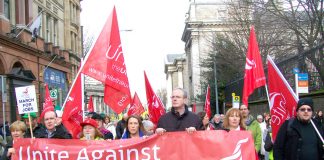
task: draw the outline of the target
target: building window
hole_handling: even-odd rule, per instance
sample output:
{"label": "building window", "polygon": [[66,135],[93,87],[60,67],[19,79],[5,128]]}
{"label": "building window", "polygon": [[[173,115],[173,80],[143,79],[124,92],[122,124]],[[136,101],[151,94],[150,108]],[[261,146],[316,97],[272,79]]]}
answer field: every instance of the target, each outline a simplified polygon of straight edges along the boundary
{"label": "building window", "polygon": [[49,14],[47,14],[46,17],[46,40],[47,42],[51,42],[51,20],[50,22],[51,18]]}
{"label": "building window", "polygon": [[[42,35],[44,35],[43,30],[43,16],[42,18],[41,27],[39,32],[39,36],[41,37],[45,37]],[[43,9],[40,7],[38,7],[38,15],[44,16],[42,14]]]}
{"label": "building window", "polygon": [[7,19],[10,19],[10,0],[4,0],[4,14]]}
{"label": "building window", "polygon": [[74,41],[74,34],[75,33],[71,32],[71,51],[74,52],[75,51],[74,48],[75,47],[74,44],[75,44]]}
{"label": "building window", "polygon": [[77,37],[78,39],[77,34],[74,34],[74,38],[75,42],[74,40],[75,45],[73,46],[75,46],[74,53],[77,53],[78,49],[78,42]]}
{"label": "building window", "polygon": [[54,27],[53,28],[54,32],[53,39],[54,37],[54,42],[53,42],[55,46],[58,46],[59,45],[58,38],[58,20],[54,18],[53,22],[54,20]]}

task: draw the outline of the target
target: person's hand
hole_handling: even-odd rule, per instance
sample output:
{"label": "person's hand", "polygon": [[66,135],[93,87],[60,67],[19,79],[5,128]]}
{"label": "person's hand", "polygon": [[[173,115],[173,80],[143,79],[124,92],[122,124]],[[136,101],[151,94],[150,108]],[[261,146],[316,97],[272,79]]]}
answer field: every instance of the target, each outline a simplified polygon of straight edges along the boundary
{"label": "person's hand", "polygon": [[190,134],[196,131],[196,128],[194,127],[188,127],[190,128],[186,128],[186,131]]}
{"label": "person's hand", "polygon": [[163,135],[166,131],[165,129],[161,128],[157,128],[155,132],[155,133],[159,135]]}
{"label": "person's hand", "polygon": [[9,157],[14,154],[15,154],[15,149],[13,148],[9,148],[7,153],[7,157]]}

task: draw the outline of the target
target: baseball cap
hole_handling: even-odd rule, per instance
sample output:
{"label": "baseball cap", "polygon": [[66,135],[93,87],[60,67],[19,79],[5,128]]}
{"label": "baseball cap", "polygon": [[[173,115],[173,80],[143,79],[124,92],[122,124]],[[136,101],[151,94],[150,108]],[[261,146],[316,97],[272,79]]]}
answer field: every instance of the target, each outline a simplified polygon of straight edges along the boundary
{"label": "baseball cap", "polygon": [[86,125],[90,125],[96,128],[98,127],[98,124],[96,120],[89,118],[88,118],[84,120],[81,124],[82,127]]}

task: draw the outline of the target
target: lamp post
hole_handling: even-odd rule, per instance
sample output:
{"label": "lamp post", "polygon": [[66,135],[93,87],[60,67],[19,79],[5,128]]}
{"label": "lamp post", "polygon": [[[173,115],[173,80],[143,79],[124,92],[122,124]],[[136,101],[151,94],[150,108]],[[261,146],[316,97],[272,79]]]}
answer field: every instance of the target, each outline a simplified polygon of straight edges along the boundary
{"label": "lamp post", "polygon": [[218,94],[217,79],[217,75],[216,60],[216,54],[214,58],[213,57],[214,61],[214,71],[215,85],[215,95],[216,109],[216,114],[219,114],[218,98]]}

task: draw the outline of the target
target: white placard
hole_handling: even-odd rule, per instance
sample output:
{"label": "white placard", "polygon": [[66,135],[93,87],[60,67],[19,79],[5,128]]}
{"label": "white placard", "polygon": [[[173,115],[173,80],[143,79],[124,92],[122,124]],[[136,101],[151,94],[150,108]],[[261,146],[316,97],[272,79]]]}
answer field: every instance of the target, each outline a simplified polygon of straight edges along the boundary
{"label": "white placard", "polygon": [[34,85],[30,85],[30,86],[19,87],[15,88],[17,103],[19,114],[29,113],[34,112],[38,112],[37,101],[36,97],[35,86]]}

